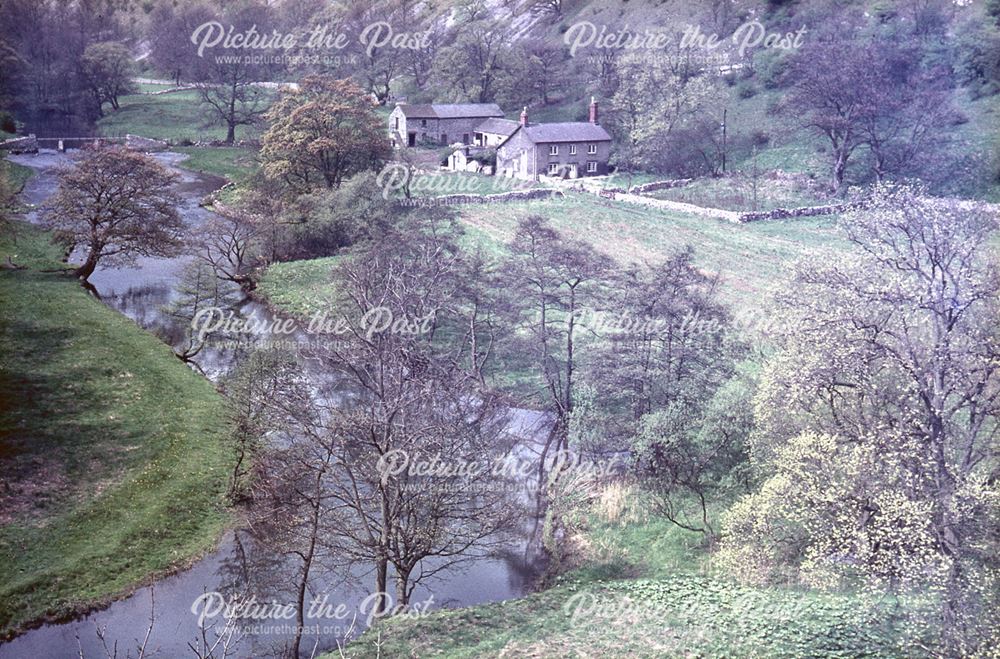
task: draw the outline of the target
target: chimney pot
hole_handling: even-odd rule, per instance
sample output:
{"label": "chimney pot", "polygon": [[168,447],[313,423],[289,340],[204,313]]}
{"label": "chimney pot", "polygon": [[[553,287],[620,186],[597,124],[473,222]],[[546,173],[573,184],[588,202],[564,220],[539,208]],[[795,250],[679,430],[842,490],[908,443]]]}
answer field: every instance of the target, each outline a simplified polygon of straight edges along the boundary
{"label": "chimney pot", "polygon": [[527,107],[525,106],[522,111],[520,115],[520,122],[521,126],[527,126],[528,122]]}
{"label": "chimney pot", "polygon": [[595,98],[592,95],[589,110],[589,122],[593,124],[598,124],[598,105]]}

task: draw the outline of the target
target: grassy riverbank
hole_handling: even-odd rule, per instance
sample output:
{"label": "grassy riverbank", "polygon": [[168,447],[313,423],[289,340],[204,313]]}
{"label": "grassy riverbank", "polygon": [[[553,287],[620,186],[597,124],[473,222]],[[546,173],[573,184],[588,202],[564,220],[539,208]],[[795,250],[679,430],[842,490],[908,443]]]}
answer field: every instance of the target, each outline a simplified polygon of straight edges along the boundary
{"label": "grassy riverbank", "polygon": [[71,277],[42,271],[60,267],[58,250],[50,244],[46,233],[19,224],[15,243],[6,235],[0,242],[0,262],[10,258],[24,270],[0,270],[0,342],[4,347],[0,371],[0,464],[4,475],[0,511],[0,634],[6,635],[32,621],[65,616],[104,602],[157,575],[181,567],[214,545],[228,520],[223,498],[230,458],[224,445],[225,417],[221,398],[210,383],[183,365],[167,346],[91,296]]}
{"label": "grassy riverbank", "polygon": [[188,155],[188,158],[180,162],[178,166],[189,170],[223,177],[232,182],[241,183],[258,169],[257,155],[255,151],[238,147],[175,147],[170,150]]}
{"label": "grassy riverbank", "polygon": [[897,656],[896,635],[881,605],[846,594],[825,594],[789,588],[756,588],[736,583],[711,569],[710,554],[702,547],[700,534],[685,531],[660,518],[643,513],[635,491],[611,485],[593,505],[582,527],[569,542],[575,549],[575,568],[560,577],[554,587],[517,600],[436,612],[422,618],[405,616],[379,622],[346,648],[345,655],[354,658],[407,656],[460,658],[513,657],[804,657]]}
{"label": "grassy riverbank", "polygon": [[[256,150],[250,148],[182,146],[198,141],[223,140],[226,136],[226,129],[217,119],[209,114],[194,90],[159,95],[135,94],[122,97],[120,109],[108,113],[97,122],[98,131],[103,135],[116,136],[130,134],[168,141],[175,145],[171,149],[190,156],[178,166],[194,171],[221,176],[237,183],[241,182],[257,169]],[[236,133],[237,141],[260,136],[256,127],[238,126]],[[155,90],[157,86],[143,85],[143,91]],[[266,90],[268,101],[274,96],[273,92]]]}

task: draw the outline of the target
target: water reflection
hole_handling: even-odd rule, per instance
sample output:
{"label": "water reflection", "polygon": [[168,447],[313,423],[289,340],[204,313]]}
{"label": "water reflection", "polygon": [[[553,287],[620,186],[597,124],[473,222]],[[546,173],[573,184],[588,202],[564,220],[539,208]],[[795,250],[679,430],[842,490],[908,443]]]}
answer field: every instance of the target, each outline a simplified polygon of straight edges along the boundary
{"label": "water reflection", "polygon": [[[268,621],[253,628],[228,628],[218,616],[202,630],[191,607],[201,595],[218,591],[224,598],[284,603],[294,603],[299,561],[250,529],[239,529],[224,536],[219,547],[183,571],[155,582],[99,611],[67,623],[44,625],[0,646],[0,659],[51,657],[106,657],[104,646],[117,644],[121,656],[143,638],[152,614],[154,621],[147,648],[168,657],[207,655],[206,648],[214,647],[214,656],[222,656],[222,639],[230,642],[229,657],[279,657],[292,639],[291,621]],[[431,608],[464,606],[521,597],[537,579],[543,563],[535,536],[535,519],[526,512],[521,525],[498,551],[450,567],[414,590],[410,603],[432,602]],[[104,302],[173,345],[183,338],[183,329],[165,310],[175,298],[180,273],[193,256],[183,254],[174,258],[139,258],[131,268],[99,269],[90,279]],[[315,615],[307,619],[302,646],[304,652],[334,650],[348,633],[359,634],[367,625],[366,599],[375,586],[372,570],[360,564],[343,571],[336,556],[311,574],[306,601],[326,602],[326,613],[339,607],[344,616]],[[223,180],[176,169],[181,154],[165,153],[155,156],[181,176],[176,190],[182,195],[181,214],[193,228],[203,222],[209,212],[198,204],[204,196],[222,185]],[[37,170],[23,192],[26,202],[39,205],[56,189],[58,169],[70,163],[73,156],[44,150],[40,154],[16,156],[11,159]],[[545,416],[528,410],[511,410],[509,431],[521,439],[517,450],[522,459],[538,459],[548,422]],[[246,348],[213,346],[198,354],[198,365],[211,379],[220,380],[234,365]],[[304,368],[323,395],[334,399],[343,393],[317,366]],[[270,319],[269,310],[248,298],[239,304],[240,314]],[[526,489],[518,502],[526,506],[534,501]],[[37,208],[27,219],[38,221]],[[96,630],[105,630],[103,643]]]}

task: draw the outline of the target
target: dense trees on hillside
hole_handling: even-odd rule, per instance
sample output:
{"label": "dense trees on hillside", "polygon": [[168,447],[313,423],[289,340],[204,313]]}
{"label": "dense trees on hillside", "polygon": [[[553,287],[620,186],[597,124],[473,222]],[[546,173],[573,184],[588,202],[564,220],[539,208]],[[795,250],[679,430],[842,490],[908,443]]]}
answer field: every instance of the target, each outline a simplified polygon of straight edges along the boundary
{"label": "dense trees on hillside", "polygon": [[[208,0],[187,0],[175,3],[85,3],[66,9],[54,1],[13,0],[0,8],[0,21],[22,29],[6,32],[0,48],[5,63],[0,81],[0,110],[10,106],[22,116],[100,115],[102,105],[114,106],[128,72],[124,52],[149,74],[200,84],[205,113],[234,140],[236,128],[256,122],[272,96],[253,82],[296,80],[311,74],[352,79],[381,106],[403,97],[413,102],[435,101],[499,102],[505,109],[532,105],[559,119],[581,119],[587,97],[597,95],[616,140],[615,164],[626,171],[640,169],[666,175],[720,174],[724,163],[749,157],[751,137],[759,147],[783,128],[785,117],[826,142],[832,187],[840,189],[847,183],[921,176],[936,188],[956,187],[941,172],[984,168],[984,157],[948,143],[962,116],[953,109],[955,98],[988,96],[1000,90],[1000,38],[992,6],[927,1],[911,6],[879,6],[865,15],[854,2],[839,7],[811,0],[776,3],[759,2],[659,3],[655,8],[574,4],[573,24],[564,24],[567,8],[541,2],[524,14],[508,3],[494,5],[474,0],[442,5],[380,0],[370,3],[332,5],[311,0],[222,4]],[[612,36],[636,33],[639,25],[666,40],[656,48],[606,47],[593,38],[579,46],[580,24]],[[807,27],[799,47],[789,48],[733,42],[750,18],[782,35]],[[786,115],[740,116],[742,99],[762,89],[784,91]],[[253,47],[228,47],[222,31],[239,36],[256,25]],[[271,33],[294,36],[294,48],[261,43]],[[716,37],[709,46],[677,26],[696,26],[702,38]],[[93,55],[113,41],[121,51],[113,57]],[[317,34],[338,44],[316,47]],[[218,26],[201,30],[192,42],[196,29],[215,20]]]}
{"label": "dense trees on hillside", "polygon": [[849,163],[860,147],[867,148],[873,175],[879,182],[893,175],[917,174],[921,165],[939,155],[955,115],[950,106],[950,88],[939,72],[924,70],[920,63],[920,54],[916,46],[907,46],[886,40],[854,40],[836,36],[820,42],[796,56],[788,74],[791,90],[787,109],[805,127],[823,136],[829,145],[832,162],[832,187],[838,191],[843,187]]}

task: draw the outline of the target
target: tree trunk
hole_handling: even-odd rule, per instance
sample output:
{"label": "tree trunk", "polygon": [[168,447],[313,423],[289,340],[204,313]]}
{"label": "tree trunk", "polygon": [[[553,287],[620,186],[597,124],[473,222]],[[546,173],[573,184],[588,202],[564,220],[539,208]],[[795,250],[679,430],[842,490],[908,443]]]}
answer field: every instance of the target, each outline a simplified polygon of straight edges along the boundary
{"label": "tree trunk", "polygon": [[227,122],[227,134],[225,142],[229,145],[233,144],[235,140],[235,126],[236,124],[230,121],[231,122]]}
{"label": "tree trunk", "polygon": [[408,594],[407,589],[410,572],[409,568],[404,570],[397,567],[396,588],[396,594],[395,609],[401,610],[408,605]]}
{"label": "tree trunk", "polygon": [[387,580],[388,562],[386,558],[380,557],[376,564],[376,604],[372,611],[377,616],[383,616],[387,607],[386,597],[387,589]]}
{"label": "tree trunk", "polygon": [[846,151],[840,149],[836,154],[836,158],[833,170],[833,187],[835,193],[839,193],[843,185],[846,169],[848,157]]}
{"label": "tree trunk", "polygon": [[74,276],[83,280],[87,281],[94,271],[98,262],[98,258],[95,251],[93,250],[89,253],[85,262],[74,271]]}

